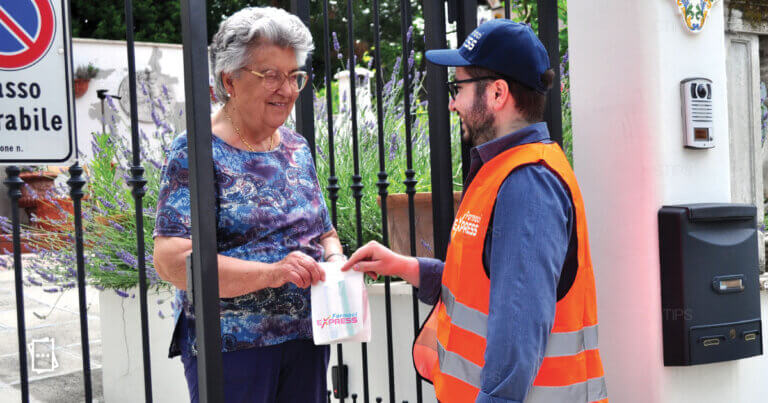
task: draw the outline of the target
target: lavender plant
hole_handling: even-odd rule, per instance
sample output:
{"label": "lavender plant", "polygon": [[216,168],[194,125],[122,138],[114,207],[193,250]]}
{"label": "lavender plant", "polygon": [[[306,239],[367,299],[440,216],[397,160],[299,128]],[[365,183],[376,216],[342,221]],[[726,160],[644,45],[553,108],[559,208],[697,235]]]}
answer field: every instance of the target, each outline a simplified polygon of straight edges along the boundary
{"label": "lavender plant", "polygon": [[[358,107],[357,111],[359,174],[362,178],[363,192],[361,203],[362,241],[382,240],[381,221],[381,210],[377,202],[378,194],[379,153],[377,112],[375,98],[370,102],[359,102],[360,95],[368,92],[358,91]],[[340,99],[338,112],[333,117],[335,175],[338,179],[337,222],[336,228],[343,244],[350,248],[357,246],[356,202],[352,194],[354,167],[352,132],[352,112],[346,99]],[[387,180],[390,184],[387,190],[389,194],[406,192],[404,182],[407,165],[406,140],[405,126],[404,81],[400,73],[401,58],[397,58],[393,72],[385,84],[382,93],[383,126]],[[407,61],[411,77],[410,99],[412,162],[412,169],[416,172],[416,192],[431,192],[429,133],[426,101],[421,100],[423,78],[420,72],[413,69],[413,57]],[[314,102],[317,167],[318,176],[327,204],[331,209],[331,201],[327,187],[330,174],[329,139],[325,91],[316,91]],[[458,118],[452,116],[450,133],[441,133],[436,135],[451,136],[453,172],[447,173],[453,178],[454,190],[461,190],[461,158]],[[373,90],[367,78],[362,85]]]}
{"label": "lavender plant", "polygon": [[[84,257],[87,283],[99,289],[113,289],[119,296],[128,297],[126,290],[138,285],[138,254],[137,239],[142,236],[145,245],[144,254],[146,265],[148,285],[157,288],[170,286],[160,279],[154,267],[152,258],[153,248],[152,232],[155,224],[155,212],[161,177],[162,163],[167,149],[176,133],[172,126],[163,118],[174,112],[170,112],[171,99],[165,87],[162,98],[149,101],[155,126],[150,135],[140,129],[142,146],[140,154],[146,182],[143,200],[143,233],[137,233],[132,187],[127,184],[132,163],[131,145],[125,130],[119,131],[117,126],[123,126],[114,113],[108,124],[110,129],[108,133],[93,133],[91,143],[92,159],[85,165],[86,179],[86,196],[83,200],[83,225]],[[30,283],[43,285],[48,292],[62,291],[74,286],[75,272],[74,236],[72,230],[73,215],[67,212],[65,219],[48,223],[48,228],[57,227],[67,230],[63,232],[45,231],[36,226],[24,227],[23,232],[29,246],[40,257],[28,266],[29,272],[27,279]],[[111,97],[108,102],[113,112],[117,111]]]}
{"label": "lavender plant", "polygon": [[573,135],[572,124],[571,101],[569,66],[569,55],[567,50],[561,59],[560,69],[561,85],[560,83],[561,98],[562,132],[562,141],[563,151],[573,167]]}

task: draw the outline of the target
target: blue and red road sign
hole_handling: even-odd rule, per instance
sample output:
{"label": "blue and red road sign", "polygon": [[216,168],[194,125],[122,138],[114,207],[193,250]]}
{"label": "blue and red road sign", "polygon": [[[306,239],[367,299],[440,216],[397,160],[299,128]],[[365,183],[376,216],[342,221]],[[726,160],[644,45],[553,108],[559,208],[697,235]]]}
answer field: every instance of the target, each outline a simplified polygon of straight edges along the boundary
{"label": "blue and red road sign", "polygon": [[23,69],[34,64],[44,56],[50,48],[54,38],[56,21],[51,0],[0,0],[0,70],[16,70]]}

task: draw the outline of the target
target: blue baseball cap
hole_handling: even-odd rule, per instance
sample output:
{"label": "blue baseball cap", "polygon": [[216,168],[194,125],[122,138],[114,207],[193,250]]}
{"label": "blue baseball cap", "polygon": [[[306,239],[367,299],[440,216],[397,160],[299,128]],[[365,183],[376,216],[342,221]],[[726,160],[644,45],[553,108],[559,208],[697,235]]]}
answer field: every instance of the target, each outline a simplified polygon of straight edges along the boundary
{"label": "blue baseball cap", "polygon": [[547,51],[541,42],[529,26],[506,19],[494,19],[482,24],[469,34],[461,47],[455,50],[451,49],[430,50],[426,52],[426,59],[435,64],[443,66],[474,66],[483,67],[513,79],[543,94],[548,90],[540,78],[550,67],[550,63]]}

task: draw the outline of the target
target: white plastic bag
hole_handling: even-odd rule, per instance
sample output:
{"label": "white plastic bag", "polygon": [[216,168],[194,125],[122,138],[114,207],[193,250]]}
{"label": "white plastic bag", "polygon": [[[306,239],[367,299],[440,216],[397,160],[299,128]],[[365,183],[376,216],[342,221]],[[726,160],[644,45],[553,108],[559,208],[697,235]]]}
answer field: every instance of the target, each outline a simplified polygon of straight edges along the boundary
{"label": "white plastic bag", "polygon": [[320,264],[326,275],[326,280],[311,287],[311,303],[313,338],[316,345],[346,342],[369,342],[371,335],[370,310],[367,293],[363,278],[363,273],[353,271],[341,272],[342,262],[335,263],[325,262]]}

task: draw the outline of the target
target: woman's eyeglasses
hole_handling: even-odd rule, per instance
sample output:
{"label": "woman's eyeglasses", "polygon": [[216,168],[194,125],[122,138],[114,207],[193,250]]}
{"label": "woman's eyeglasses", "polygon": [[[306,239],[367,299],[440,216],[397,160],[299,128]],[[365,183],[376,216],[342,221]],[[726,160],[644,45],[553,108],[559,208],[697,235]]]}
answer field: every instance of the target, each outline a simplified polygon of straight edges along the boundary
{"label": "woman's eyeglasses", "polygon": [[265,88],[270,91],[277,91],[287,79],[291,89],[298,92],[304,88],[307,82],[307,73],[304,71],[298,70],[288,74],[275,70],[267,70],[260,72],[255,71],[245,68],[242,69],[262,79],[262,83]]}

